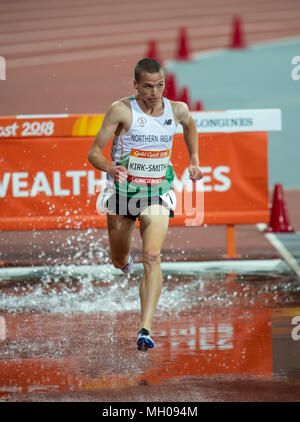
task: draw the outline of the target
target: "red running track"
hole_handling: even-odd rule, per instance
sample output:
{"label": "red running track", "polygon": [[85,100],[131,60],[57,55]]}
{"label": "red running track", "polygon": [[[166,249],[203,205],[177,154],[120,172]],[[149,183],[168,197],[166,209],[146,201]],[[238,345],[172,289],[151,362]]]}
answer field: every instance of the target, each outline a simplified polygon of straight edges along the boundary
{"label": "red running track", "polygon": [[4,56],[7,66],[6,81],[0,81],[0,115],[48,113],[103,113],[111,102],[119,98],[132,94],[133,67],[137,61],[146,55],[149,40],[156,38],[160,55],[163,60],[175,59],[178,31],[180,27],[186,27],[192,52],[210,49],[227,47],[230,42],[232,20],[234,15],[241,15],[247,45],[257,42],[300,35],[300,3],[293,0],[265,0],[264,2],[243,0],[188,0],[184,2],[177,0],[154,0],[150,3],[145,0],[112,1],[80,0],[65,0],[42,3],[38,0],[22,1],[2,0],[0,7],[0,56]]}

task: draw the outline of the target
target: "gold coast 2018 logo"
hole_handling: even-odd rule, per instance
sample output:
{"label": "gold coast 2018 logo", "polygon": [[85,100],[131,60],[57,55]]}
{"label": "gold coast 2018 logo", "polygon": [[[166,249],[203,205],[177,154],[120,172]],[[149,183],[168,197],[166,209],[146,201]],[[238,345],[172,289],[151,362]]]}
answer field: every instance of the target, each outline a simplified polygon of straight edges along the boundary
{"label": "gold coast 2018 logo", "polygon": [[0,56],[0,80],[6,80],[6,61],[4,57]]}
{"label": "gold coast 2018 logo", "polygon": [[291,64],[296,66],[294,67],[293,68],[291,74],[293,80],[298,81],[300,78],[300,56],[294,56],[292,59]]}

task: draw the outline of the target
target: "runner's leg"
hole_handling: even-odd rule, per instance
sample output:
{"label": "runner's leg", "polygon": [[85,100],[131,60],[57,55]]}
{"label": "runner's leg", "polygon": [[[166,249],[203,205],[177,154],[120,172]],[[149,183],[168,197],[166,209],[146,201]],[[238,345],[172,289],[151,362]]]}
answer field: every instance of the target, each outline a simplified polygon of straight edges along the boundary
{"label": "runner's leg", "polygon": [[110,246],[110,257],[114,266],[117,268],[122,268],[128,263],[130,254],[132,235],[134,229],[136,225],[136,221],[125,217],[122,215],[113,215],[107,214],[107,219],[108,231]]}
{"label": "runner's leg", "polygon": [[140,230],[143,247],[143,255],[144,275],[140,287],[141,313],[141,323],[140,328],[144,328],[151,331],[152,321],[161,292],[162,288],[162,272],[160,266],[160,257],[161,249],[167,233],[169,221],[169,211],[163,206],[157,204],[149,207],[142,212],[140,218]]}

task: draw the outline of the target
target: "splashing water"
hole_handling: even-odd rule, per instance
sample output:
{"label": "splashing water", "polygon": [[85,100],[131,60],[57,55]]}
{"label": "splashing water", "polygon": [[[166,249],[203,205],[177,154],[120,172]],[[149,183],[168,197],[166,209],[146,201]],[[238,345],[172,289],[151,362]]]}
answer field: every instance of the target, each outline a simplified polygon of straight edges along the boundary
{"label": "splashing water", "polygon": [[[90,229],[85,231],[58,232],[52,237],[46,237],[40,232],[34,232],[29,247],[31,254],[38,258],[38,264],[42,267],[28,267],[26,275],[6,279],[0,278],[0,311],[17,313],[26,312],[41,312],[70,314],[75,313],[108,312],[140,311],[139,287],[142,271],[126,276],[112,267],[108,254],[107,235],[100,236],[96,230]],[[247,266],[246,273],[240,274],[221,273],[219,265],[212,266],[210,272],[205,269],[202,274],[192,273],[193,264],[187,266],[192,271],[186,275],[180,274],[182,264],[177,262],[172,271],[165,267],[163,289],[158,305],[158,310],[173,312],[196,308],[228,308],[236,306],[253,307],[275,306],[279,304],[293,304],[299,299],[300,284],[290,276],[280,264],[276,269],[276,274],[268,272],[261,267],[257,271],[258,263],[254,264],[255,274],[251,268],[251,263]]]}
{"label": "splashing water", "polygon": [[[110,266],[98,266],[102,271],[87,273],[81,276],[76,275],[76,266],[64,268],[63,266],[45,272],[39,280],[28,279],[2,284],[2,293],[0,299],[0,309],[7,312],[42,312],[70,314],[77,313],[140,311],[139,293],[140,275],[133,274],[129,276],[117,275],[112,271]],[[164,278],[162,294],[159,301],[158,310],[167,311],[182,311],[186,309],[201,308],[229,308],[238,306],[249,307],[270,307],[282,304],[292,304],[300,300],[300,287],[298,282],[289,276],[239,275],[209,274],[205,276],[171,275],[164,274]]]}

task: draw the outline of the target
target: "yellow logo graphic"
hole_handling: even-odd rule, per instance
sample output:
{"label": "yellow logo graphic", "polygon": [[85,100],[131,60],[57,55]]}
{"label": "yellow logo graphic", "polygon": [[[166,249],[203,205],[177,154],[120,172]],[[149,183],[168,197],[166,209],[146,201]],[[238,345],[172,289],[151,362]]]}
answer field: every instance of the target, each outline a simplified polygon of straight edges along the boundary
{"label": "yellow logo graphic", "polygon": [[78,118],[77,119],[74,124],[72,130],[72,136],[95,136],[101,127],[104,119],[104,114],[102,115],[97,115],[91,116],[85,115]]}

